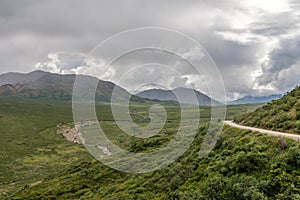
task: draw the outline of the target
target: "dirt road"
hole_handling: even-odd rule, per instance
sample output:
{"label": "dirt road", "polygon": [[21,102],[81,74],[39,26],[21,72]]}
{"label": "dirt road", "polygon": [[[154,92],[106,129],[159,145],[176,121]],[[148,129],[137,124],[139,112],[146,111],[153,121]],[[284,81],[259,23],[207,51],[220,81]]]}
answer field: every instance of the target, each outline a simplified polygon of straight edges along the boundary
{"label": "dirt road", "polygon": [[267,134],[272,136],[276,136],[290,138],[295,140],[299,142],[300,142],[300,135],[293,134],[281,132],[276,131],[272,131],[264,129],[257,128],[245,126],[237,124],[231,121],[224,121],[223,123],[226,125],[234,127],[241,129],[249,130],[252,131]]}

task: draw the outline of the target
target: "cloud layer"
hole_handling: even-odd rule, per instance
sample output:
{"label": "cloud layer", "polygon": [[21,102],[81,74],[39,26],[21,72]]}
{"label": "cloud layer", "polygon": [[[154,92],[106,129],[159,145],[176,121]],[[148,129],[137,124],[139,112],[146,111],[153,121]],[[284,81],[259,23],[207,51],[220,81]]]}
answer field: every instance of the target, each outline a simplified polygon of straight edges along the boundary
{"label": "cloud layer", "polygon": [[[266,0],[262,1],[257,0],[201,1],[194,0],[187,2],[182,0],[166,1],[144,1],[134,0],[128,1],[90,0],[86,1],[74,0],[66,0],[40,1],[36,0],[20,1],[3,0],[0,4],[0,73],[11,71],[29,72],[37,68],[59,73],[80,73],[94,75],[104,79],[115,81],[124,66],[134,65],[149,62],[149,57],[155,57],[158,63],[171,58],[155,54],[147,55],[146,51],[129,57],[116,64],[103,74],[102,68],[108,64],[105,57],[92,59],[85,57],[97,44],[112,35],[125,30],[140,27],[150,26],[170,28],[186,33],[193,38],[205,48],[217,65],[223,77],[228,98],[233,98],[249,94],[259,95],[283,92],[299,84],[300,66],[300,27],[299,13],[300,4],[294,0],[289,1],[285,0],[277,1]],[[183,86],[193,87],[200,90],[205,90],[200,78],[191,71],[186,70],[184,75],[171,77],[164,80],[167,87]],[[144,74],[135,75],[136,84],[148,74],[148,78],[154,77],[159,80],[161,73],[156,65],[148,65],[148,72],[145,68]],[[181,52],[185,57],[197,52],[191,48]],[[130,92],[138,89],[131,81],[130,84],[124,85]],[[107,54],[113,53],[118,47],[107,49]],[[122,41],[124,46],[134,43],[136,41]],[[165,63],[175,65],[176,59]],[[139,56],[139,61],[134,60]],[[213,80],[208,84],[214,84]],[[182,46],[178,45],[179,51]]]}

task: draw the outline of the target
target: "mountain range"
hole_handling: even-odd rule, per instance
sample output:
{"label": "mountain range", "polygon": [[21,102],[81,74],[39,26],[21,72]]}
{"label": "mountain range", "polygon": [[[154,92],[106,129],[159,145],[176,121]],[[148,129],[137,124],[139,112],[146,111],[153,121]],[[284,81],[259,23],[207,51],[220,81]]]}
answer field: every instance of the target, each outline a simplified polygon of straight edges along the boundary
{"label": "mountain range", "polygon": [[[0,97],[21,98],[55,100],[60,100],[67,101],[72,100],[73,88],[76,77],[76,74],[56,74],[42,71],[35,71],[25,74],[12,72],[0,75]],[[195,94],[197,98],[197,104],[205,106],[212,105],[221,105],[221,103],[198,91],[186,88],[177,88],[173,90],[162,90],[154,89],[142,92],[136,95],[132,95],[124,89],[114,83],[97,79],[91,76],[79,75],[85,78],[88,82],[98,80],[98,86],[96,92],[96,101],[109,102],[111,101],[112,92],[116,89],[118,97],[126,97],[131,96],[131,100],[141,102],[157,100],[155,101],[178,101],[174,93],[181,95],[181,103],[189,104],[193,103],[191,94]]]}
{"label": "mountain range", "polygon": [[[7,97],[26,98],[35,99],[58,100],[62,100],[67,101],[72,100],[73,87],[76,78],[76,74],[56,74],[39,70],[24,74],[15,72],[11,72],[0,75],[0,97]],[[80,75],[88,80],[98,80],[98,87],[96,91],[96,100],[103,102],[110,102],[113,90],[117,88],[118,93],[117,95],[122,97],[131,96],[131,100],[140,102],[157,100],[155,101],[179,101],[184,104],[195,104],[203,106],[217,106],[222,104],[216,100],[196,90],[180,87],[172,90],[154,89],[145,90],[135,95],[132,95],[124,89],[114,83],[97,79],[95,77]],[[279,99],[282,95],[278,94],[279,95],[272,95],[259,97],[259,96],[249,96],[233,101],[227,103],[227,105],[248,104],[264,103]],[[193,96],[196,96],[197,100],[193,100]],[[180,96],[180,100],[177,99],[176,95]]]}
{"label": "mountain range", "polygon": [[[137,96],[153,100],[159,100],[164,101],[168,100],[177,101],[184,104],[197,104],[203,106],[211,106],[209,105],[215,106],[222,105],[221,103],[200,92],[199,91],[187,88],[179,87],[181,88],[176,88],[172,90],[154,89],[152,89],[146,90],[136,94]],[[194,100],[193,101],[193,97],[194,96],[198,99]],[[177,96],[181,98],[179,100]]]}
{"label": "mountain range", "polygon": [[249,104],[255,104],[271,102],[273,100],[277,100],[281,98],[283,96],[280,94],[273,94],[275,95],[261,96],[253,96],[249,95],[244,97],[243,98],[228,102],[227,101],[227,105],[232,105]]}

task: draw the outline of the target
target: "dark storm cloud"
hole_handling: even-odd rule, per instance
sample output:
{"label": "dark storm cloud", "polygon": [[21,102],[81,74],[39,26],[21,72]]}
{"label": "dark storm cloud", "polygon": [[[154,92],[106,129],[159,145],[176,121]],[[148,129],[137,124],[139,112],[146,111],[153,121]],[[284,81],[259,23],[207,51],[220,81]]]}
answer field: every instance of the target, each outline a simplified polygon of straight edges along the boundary
{"label": "dark storm cloud", "polygon": [[284,13],[277,14],[273,14],[263,15],[264,21],[254,22],[252,25],[253,33],[254,33],[267,36],[278,36],[289,33],[290,32],[295,30],[299,30],[299,16],[295,15],[290,12],[282,12]]}
{"label": "dark storm cloud", "polygon": [[299,83],[300,67],[300,56],[299,52],[300,48],[300,37],[296,37],[291,39],[283,40],[280,42],[280,46],[272,51],[270,53],[268,57],[261,67],[262,69],[262,76],[257,77],[257,81],[258,85],[262,86],[270,84],[270,86],[280,90],[289,88],[290,89]]}
{"label": "dark storm cloud", "polygon": [[[161,4],[157,0],[150,3],[139,1],[104,1],[90,0],[85,2],[78,0],[68,0],[62,1],[58,0],[48,1],[37,1],[33,0],[23,1],[1,1],[0,28],[0,43],[1,41],[0,51],[5,53],[0,58],[1,68],[1,72],[13,70],[25,71],[32,70],[33,65],[41,60],[46,58],[48,53],[63,52],[78,52],[87,53],[97,44],[111,35],[127,29],[145,26],[165,26],[168,24],[163,22],[176,14],[172,13],[184,9],[181,1]],[[26,53],[29,49],[31,53],[31,56]]]}

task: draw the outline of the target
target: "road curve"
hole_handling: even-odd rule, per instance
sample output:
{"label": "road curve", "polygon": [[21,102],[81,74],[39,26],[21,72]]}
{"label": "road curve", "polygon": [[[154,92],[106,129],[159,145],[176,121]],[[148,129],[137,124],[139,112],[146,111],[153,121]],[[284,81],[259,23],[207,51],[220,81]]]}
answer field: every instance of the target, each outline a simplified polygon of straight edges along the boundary
{"label": "road curve", "polygon": [[273,136],[276,136],[290,138],[295,140],[299,142],[300,142],[300,135],[293,134],[281,132],[276,131],[272,131],[264,129],[257,128],[246,126],[240,125],[235,123],[231,121],[223,121],[224,125],[229,125],[227,126],[235,127],[241,129],[248,130],[261,133],[266,134]]}

